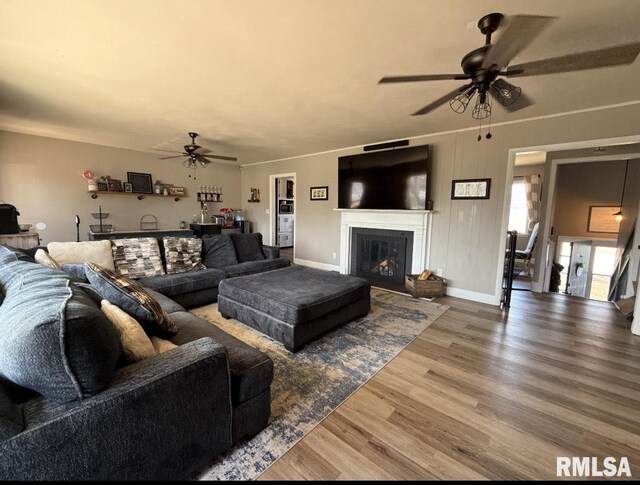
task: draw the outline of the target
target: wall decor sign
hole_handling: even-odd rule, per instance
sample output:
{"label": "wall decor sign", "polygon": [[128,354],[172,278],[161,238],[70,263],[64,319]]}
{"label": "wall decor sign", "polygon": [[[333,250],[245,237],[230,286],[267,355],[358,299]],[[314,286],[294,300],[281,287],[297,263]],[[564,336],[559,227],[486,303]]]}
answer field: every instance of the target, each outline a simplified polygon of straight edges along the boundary
{"label": "wall decor sign", "polygon": [[125,182],[123,183],[124,191],[129,193],[133,192],[132,185],[131,183]]}
{"label": "wall decor sign", "polygon": [[590,206],[587,228],[587,232],[614,233],[618,233],[619,231],[620,222],[616,220],[616,216],[614,214],[621,210],[620,206]]}
{"label": "wall decor sign", "polygon": [[132,192],[149,194],[153,194],[153,185],[152,178],[151,174],[131,172],[127,172],[127,180],[132,186]]}
{"label": "wall decor sign", "polygon": [[328,186],[317,186],[315,187],[310,187],[310,200],[328,200]]}
{"label": "wall decor sign", "polygon": [[109,179],[107,183],[108,185],[108,191],[113,192],[123,192],[123,190],[122,181],[118,179]]}
{"label": "wall decor sign", "polygon": [[485,178],[483,179],[469,179],[453,180],[452,183],[451,199],[490,199],[490,192],[491,178]]}

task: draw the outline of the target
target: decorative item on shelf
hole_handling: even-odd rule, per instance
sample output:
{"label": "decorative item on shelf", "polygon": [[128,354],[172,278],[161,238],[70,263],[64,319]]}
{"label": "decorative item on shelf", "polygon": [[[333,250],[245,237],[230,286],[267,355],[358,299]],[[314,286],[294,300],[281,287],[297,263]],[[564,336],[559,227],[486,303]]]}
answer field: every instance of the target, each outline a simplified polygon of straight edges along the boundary
{"label": "decorative item on shelf", "polygon": [[260,192],[258,188],[251,188],[251,195],[249,200],[247,201],[250,202],[255,203],[260,202]]}
{"label": "decorative item on shelf", "polygon": [[98,191],[108,191],[108,183],[107,179],[103,176],[102,176],[98,179],[97,183],[98,187]]}
{"label": "decorative item on shelf", "polygon": [[328,200],[328,186],[317,186],[315,187],[310,187],[310,200]]}
{"label": "decorative item on shelf", "polygon": [[151,174],[143,173],[131,172],[127,172],[127,182],[131,183],[132,187],[132,192],[148,194],[153,194],[152,179]]}
{"label": "decorative item on shelf", "polygon": [[114,179],[110,178],[108,182],[108,191],[113,192],[123,192],[123,190],[122,181],[118,179]]}
{"label": "decorative item on shelf", "polygon": [[103,212],[99,204],[99,212],[95,213],[91,213],[94,218],[99,220],[99,224],[91,225],[89,226],[92,233],[107,233],[112,231],[112,224],[103,224],[103,220],[108,218],[110,214],[109,212]]}
{"label": "decorative item on shelf", "polygon": [[133,192],[132,185],[131,183],[126,182],[123,184],[124,188],[124,192],[130,193]]}
{"label": "decorative item on shelf", "polygon": [[185,188],[183,187],[179,187],[171,186],[169,189],[169,194],[171,195],[180,196],[184,196],[185,194]]}
{"label": "decorative item on shelf", "polygon": [[89,170],[82,170],[81,175],[84,179],[88,181],[88,191],[98,191],[99,189],[98,184],[94,177],[93,173]]}
{"label": "decorative item on shelf", "polygon": [[159,180],[155,180],[157,181],[153,184],[153,193],[155,193],[157,195],[161,195],[162,191],[162,184]]}

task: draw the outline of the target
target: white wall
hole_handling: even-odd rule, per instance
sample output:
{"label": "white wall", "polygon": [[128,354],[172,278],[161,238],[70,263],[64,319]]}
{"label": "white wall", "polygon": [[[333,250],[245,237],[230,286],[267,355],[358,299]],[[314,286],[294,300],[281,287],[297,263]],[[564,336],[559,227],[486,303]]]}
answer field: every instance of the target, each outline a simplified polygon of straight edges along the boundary
{"label": "white wall", "polygon": [[[499,260],[503,257],[499,249],[504,237],[502,230],[509,150],[515,148],[538,148],[552,144],[636,135],[640,132],[640,104],[632,104],[615,107],[574,113],[492,127],[492,140],[477,141],[477,130],[421,136],[411,139],[411,145],[429,144],[432,149],[432,169],[431,192],[435,212],[431,255],[432,269],[442,268],[451,288],[460,295],[483,301],[494,300],[498,275]],[[363,152],[360,146],[327,153],[316,154],[268,163],[250,165],[242,167],[242,193],[248,197],[250,187],[257,187],[267,191],[269,174],[293,172],[297,173],[296,232],[296,257],[324,264],[339,264],[332,256],[333,251],[339,254],[340,216],[334,209],[337,205],[337,160],[339,156]],[[490,200],[460,201],[450,200],[451,182],[454,178],[492,178]],[[262,204],[246,204],[243,196],[244,209],[251,220],[255,231],[267,233],[269,221],[266,212],[266,198]],[[329,185],[329,202],[309,202],[308,192],[309,186]]]}
{"label": "white wall", "polygon": [[[200,207],[196,199],[197,185],[222,185],[224,203],[209,203],[210,210],[218,210],[222,207],[240,208],[240,169],[235,166],[214,163],[204,168],[195,169],[197,180],[188,177],[195,172],[182,166],[181,159],[159,160],[156,154],[0,131],[0,199],[17,207],[20,212],[19,223],[45,222],[48,228],[40,233],[43,245],[53,241],[76,241],[75,214],[81,218],[81,240],[86,240],[90,224],[98,222],[90,216],[92,212],[98,212],[99,206],[111,215],[104,222],[114,225],[114,230],[139,230],[141,217],[146,214],[156,215],[160,229],[178,228],[181,220],[191,221],[193,214],[200,214]],[[171,198],[148,197],[140,201],[134,196],[118,195],[104,195],[93,201],[87,192],[87,181],[80,176],[83,169],[90,169],[96,176],[105,175],[127,181],[127,171],[152,174],[154,180],[186,187],[187,196],[177,203]]]}

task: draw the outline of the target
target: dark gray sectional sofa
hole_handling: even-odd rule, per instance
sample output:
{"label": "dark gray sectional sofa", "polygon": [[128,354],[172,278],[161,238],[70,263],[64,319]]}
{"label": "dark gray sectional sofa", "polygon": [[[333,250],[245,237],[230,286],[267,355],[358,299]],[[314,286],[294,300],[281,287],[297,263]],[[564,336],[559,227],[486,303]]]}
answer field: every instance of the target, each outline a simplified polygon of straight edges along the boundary
{"label": "dark gray sectional sofa", "polygon": [[[255,236],[230,247],[239,248],[235,256],[216,249],[206,263],[218,266],[184,275],[165,275],[141,281],[172,319],[179,331],[169,339],[179,347],[128,366],[119,362],[121,350],[117,332],[106,323],[98,305],[81,286],[74,277],[62,271],[38,265],[21,252],[0,246],[0,451],[0,479],[116,480],[135,479],[153,480],[189,478],[192,473],[245,437],[253,436],[267,425],[270,414],[270,387],[273,377],[273,361],[266,355],[184,309],[217,300],[218,282],[235,275],[266,271],[290,264]],[[229,249],[228,241],[209,241],[206,246],[222,245]],[[99,349],[87,352],[99,343]]]}

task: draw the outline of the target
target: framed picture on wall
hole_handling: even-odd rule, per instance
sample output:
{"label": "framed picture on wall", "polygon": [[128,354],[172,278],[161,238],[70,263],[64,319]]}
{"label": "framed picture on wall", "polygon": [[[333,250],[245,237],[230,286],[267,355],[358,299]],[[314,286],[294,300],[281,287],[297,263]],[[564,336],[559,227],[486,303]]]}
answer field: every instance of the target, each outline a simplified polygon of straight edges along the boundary
{"label": "framed picture on wall", "polygon": [[328,200],[328,186],[318,186],[316,187],[310,187],[310,200]]}
{"label": "framed picture on wall", "polygon": [[132,186],[132,192],[149,194],[153,194],[153,187],[152,178],[151,174],[131,172],[127,172],[127,180]]}
{"label": "framed picture on wall", "polygon": [[453,180],[452,183],[451,199],[455,200],[464,199],[490,199],[490,192],[491,178],[485,178],[483,179],[469,179]]}
{"label": "framed picture on wall", "polygon": [[127,182],[125,182],[124,184],[123,182],[124,192],[133,192],[132,188],[132,184]]}
{"label": "framed picture on wall", "polygon": [[587,228],[587,232],[612,233],[618,233],[619,231],[620,222],[616,220],[616,216],[615,214],[621,210],[620,206],[590,206]]}

